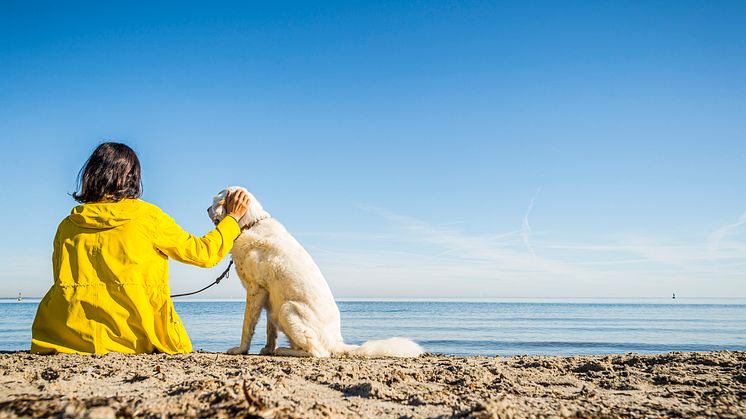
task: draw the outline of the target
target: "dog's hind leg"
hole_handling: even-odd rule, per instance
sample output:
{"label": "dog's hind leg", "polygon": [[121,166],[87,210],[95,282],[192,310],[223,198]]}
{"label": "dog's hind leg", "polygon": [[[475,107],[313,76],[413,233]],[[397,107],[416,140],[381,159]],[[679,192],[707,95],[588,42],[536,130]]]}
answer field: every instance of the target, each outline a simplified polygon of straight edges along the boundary
{"label": "dog's hind leg", "polygon": [[307,355],[298,355],[294,352],[305,352],[314,357],[328,357],[332,354],[327,350],[319,337],[318,332],[311,327],[315,320],[315,316],[308,308],[294,302],[286,302],[282,306],[279,312],[279,317],[277,320],[282,330],[291,342],[292,349],[282,348],[277,348],[274,353],[279,355],[284,354],[291,356],[309,356]]}
{"label": "dog's hind leg", "polygon": [[226,353],[233,354],[244,354],[248,353],[256,325],[262,309],[265,305],[268,294],[266,290],[257,286],[254,286],[247,290],[247,295],[242,332],[241,343],[239,347],[229,349]]}

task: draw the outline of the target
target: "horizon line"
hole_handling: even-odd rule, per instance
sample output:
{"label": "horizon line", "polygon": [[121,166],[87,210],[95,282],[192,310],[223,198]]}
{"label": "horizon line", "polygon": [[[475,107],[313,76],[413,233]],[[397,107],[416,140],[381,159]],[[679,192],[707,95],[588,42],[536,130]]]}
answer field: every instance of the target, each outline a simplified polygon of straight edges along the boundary
{"label": "horizon line", "polygon": [[[717,296],[697,297],[677,296],[676,298],[659,296],[633,296],[619,297],[613,296],[583,297],[577,296],[543,297],[524,296],[512,297],[414,297],[409,296],[405,297],[379,297],[371,296],[369,297],[343,297],[335,298],[335,301],[345,302],[364,301],[373,301],[426,302],[430,301],[434,302],[441,301],[445,302],[460,301],[486,301],[509,300],[673,300],[746,300],[746,296]],[[245,301],[245,298],[237,297],[208,297],[204,298],[173,299],[174,302],[198,302],[221,301]],[[44,297],[22,297],[22,301],[40,300]],[[17,300],[17,296],[10,297],[0,296],[0,300]]]}

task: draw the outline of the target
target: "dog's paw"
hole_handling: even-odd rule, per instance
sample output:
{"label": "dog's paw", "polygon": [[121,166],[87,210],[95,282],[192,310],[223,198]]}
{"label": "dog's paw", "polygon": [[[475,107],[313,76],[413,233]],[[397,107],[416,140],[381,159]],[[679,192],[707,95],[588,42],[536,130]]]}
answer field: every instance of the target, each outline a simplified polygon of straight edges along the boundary
{"label": "dog's paw", "polygon": [[243,350],[239,347],[235,347],[230,349],[227,351],[227,354],[234,355],[242,355],[247,353],[248,352]]}
{"label": "dog's paw", "polygon": [[266,346],[260,350],[260,355],[273,355],[274,353],[274,349]]}

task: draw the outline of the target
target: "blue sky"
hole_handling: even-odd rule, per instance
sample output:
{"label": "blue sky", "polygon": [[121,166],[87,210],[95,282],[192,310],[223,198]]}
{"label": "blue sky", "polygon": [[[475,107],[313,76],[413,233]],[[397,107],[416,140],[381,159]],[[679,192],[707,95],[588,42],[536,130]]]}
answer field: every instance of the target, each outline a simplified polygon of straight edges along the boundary
{"label": "blue sky", "polygon": [[[51,283],[50,252],[56,224],[72,209],[76,174],[95,145],[108,138],[128,143],[139,153],[144,168],[145,199],[160,206],[189,231],[202,235],[211,227],[204,210],[215,192],[228,185],[243,184],[310,250],[338,297],[658,297],[675,291],[682,296],[746,296],[746,24],[746,3],[740,1],[570,2],[335,2],[297,3],[112,3],[5,2],[0,13],[0,128],[1,226],[6,238],[0,245],[0,295],[42,295]],[[219,271],[172,264],[172,289],[187,291],[210,282]],[[241,284],[233,277],[206,297],[242,297]]]}

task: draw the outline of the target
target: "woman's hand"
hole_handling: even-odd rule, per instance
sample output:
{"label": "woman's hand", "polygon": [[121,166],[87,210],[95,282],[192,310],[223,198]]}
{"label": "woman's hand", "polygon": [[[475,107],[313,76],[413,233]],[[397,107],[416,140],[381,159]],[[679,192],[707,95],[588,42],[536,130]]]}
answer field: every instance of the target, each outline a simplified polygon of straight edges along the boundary
{"label": "woman's hand", "polygon": [[249,197],[246,191],[238,189],[233,191],[229,191],[226,197],[226,210],[229,216],[231,216],[235,219],[238,220],[246,214],[249,204]]}

